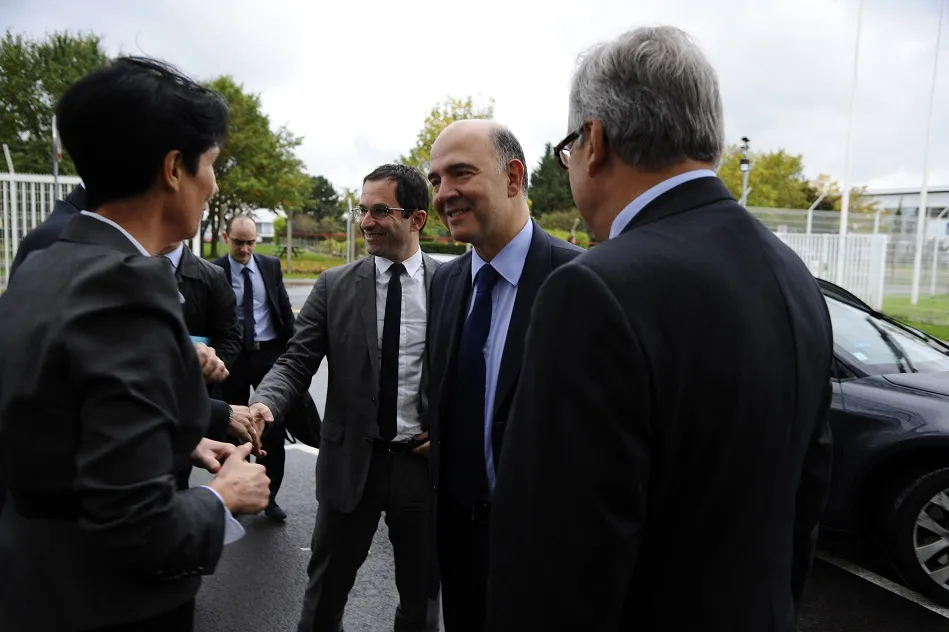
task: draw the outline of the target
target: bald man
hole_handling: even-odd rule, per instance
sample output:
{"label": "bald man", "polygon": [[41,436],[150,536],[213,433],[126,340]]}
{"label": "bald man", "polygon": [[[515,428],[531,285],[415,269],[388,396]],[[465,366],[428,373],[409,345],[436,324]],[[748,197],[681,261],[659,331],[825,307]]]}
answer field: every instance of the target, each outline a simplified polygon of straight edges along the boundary
{"label": "bald man", "polygon": [[537,290],[552,270],[584,251],[546,233],[531,220],[527,200],[528,179],[523,149],[514,135],[504,127],[486,120],[456,122],[445,129],[433,143],[429,179],[434,188],[434,207],[454,238],[474,246],[469,253],[441,266],[432,277],[429,352],[430,367],[429,402],[432,477],[438,491],[438,540],[445,631],[483,631],[488,563],[488,527],[496,471],[511,401],[515,390],[530,313]]}

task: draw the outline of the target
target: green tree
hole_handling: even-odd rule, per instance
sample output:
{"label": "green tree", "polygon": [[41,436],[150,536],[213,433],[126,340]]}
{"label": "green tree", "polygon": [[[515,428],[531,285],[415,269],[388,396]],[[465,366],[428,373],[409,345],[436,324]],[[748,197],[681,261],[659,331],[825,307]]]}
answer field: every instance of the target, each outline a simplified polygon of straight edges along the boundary
{"label": "green tree", "polygon": [[555,155],[551,143],[546,143],[545,152],[539,163],[530,176],[529,196],[532,203],[532,214],[539,217],[548,213],[572,209],[574,205],[568,174],[560,165],[559,161]]}
{"label": "green tree", "polygon": [[[752,168],[749,175],[749,185],[750,191],[747,202],[748,207],[762,207],[800,209],[806,209],[813,200],[807,197],[802,156],[789,154],[783,148],[775,152],[752,152],[749,156]],[[742,174],[739,169],[739,163],[742,155],[736,145],[728,148],[722,159],[718,174],[729,190],[736,198],[740,198],[742,191]]]}
{"label": "green tree", "polygon": [[219,236],[226,219],[234,214],[260,208],[281,209],[291,214],[304,208],[312,183],[303,171],[302,164],[293,151],[303,142],[285,127],[272,131],[269,119],[261,110],[259,95],[248,93],[228,75],[210,82],[208,86],[221,94],[228,102],[230,119],[227,139],[215,166],[219,192],[210,202],[210,211],[202,228],[202,235],[207,228],[211,229],[211,255],[216,257]]}
{"label": "green tree", "polygon": [[[57,32],[40,41],[13,34],[8,30],[0,42],[0,143],[8,144],[15,169],[22,173],[50,173],[52,169],[52,119],[56,103],[70,85],[108,61],[98,35]],[[58,169],[63,175],[73,175],[77,172],[71,160],[65,153]],[[0,169],[7,170],[4,164]]]}
{"label": "green tree", "polygon": [[[431,158],[431,147],[438,135],[450,124],[458,120],[477,119],[493,119],[494,111],[494,102],[492,98],[486,107],[476,106],[470,96],[464,99],[449,98],[433,107],[427,115],[422,128],[418,133],[415,144],[408,154],[399,157],[399,162],[417,168],[424,174],[428,174]],[[447,235],[448,231],[435,212],[433,204],[429,205],[428,216],[427,233]]]}
{"label": "green tree", "polygon": [[301,212],[318,220],[330,217],[336,220],[343,210],[343,205],[337,192],[331,182],[323,176],[310,176],[311,188]]}

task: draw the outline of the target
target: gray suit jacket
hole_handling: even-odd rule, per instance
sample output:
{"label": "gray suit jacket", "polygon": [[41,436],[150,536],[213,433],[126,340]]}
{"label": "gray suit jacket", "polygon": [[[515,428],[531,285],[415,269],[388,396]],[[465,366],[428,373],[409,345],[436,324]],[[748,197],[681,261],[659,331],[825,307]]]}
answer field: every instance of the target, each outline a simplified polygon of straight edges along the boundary
{"label": "gray suit jacket", "polygon": [[[267,405],[276,418],[291,410],[297,398],[306,392],[324,357],[328,358],[329,370],[327,401],[321,429],[321,447],[316,469],[316,496],[318,501],[344,513],[353,511],[361,499],[368,473],[374,441],[379,435],[377,418],[380,366],[378,342],[374,256],[369,256],[358,261],[325,271],[321,274],[296,320],[295,331],[286,350],[255,391],[250,403],[260,402]],[[432,275],[440,263],[423,253],[426,293],[429,297]],[[423,365],[420,406],[423,423],[426,417],[427,361]]]}

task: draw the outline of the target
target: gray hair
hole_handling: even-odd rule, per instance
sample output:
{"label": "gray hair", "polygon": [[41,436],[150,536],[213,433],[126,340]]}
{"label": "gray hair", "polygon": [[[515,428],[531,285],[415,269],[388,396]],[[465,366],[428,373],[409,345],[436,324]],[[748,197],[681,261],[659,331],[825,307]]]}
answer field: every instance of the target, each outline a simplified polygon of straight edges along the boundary
{"label": "gray hair", "polygon": [[717,76],[713,68],[687,33],[673,27],[652,27],[633,30],[612,41],[597,45],[581,57],[572,81],[569,105],[570,130],[582,131],[583,122],[596,119],[601,121],[608,145],[623,162],[646,171],[660,171],[685,160],[694,160],[718,165],[724,148],[724,117]]}
{"label": "gray hair", "polygon": [[528,173],[525,156],[522,146],[512,132],[502,125],[496,124],[492,126],[490,137],[499,161],[499,166],[502,173],[507,170],[508,165],[511,160],[518,159],[524,166],[524,173],[522,183],[522,194],[524,198],[528,198]]}

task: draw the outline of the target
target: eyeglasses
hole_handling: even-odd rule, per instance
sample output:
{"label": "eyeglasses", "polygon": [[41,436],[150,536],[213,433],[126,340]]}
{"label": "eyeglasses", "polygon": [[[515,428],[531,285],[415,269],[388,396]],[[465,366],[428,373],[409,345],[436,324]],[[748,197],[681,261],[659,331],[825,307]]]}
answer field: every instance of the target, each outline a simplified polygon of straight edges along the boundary
{"label": "eyeglasses", "polygon": [[580,137],[583,129],[582,127],[578,130],[570,133],[561,141],[556,146],[553,151],[557,158],[560,165],[564,170],[568,170],[567,164],[569,160],[570,152],[568,145],[570,145]]}
{"label": "eyeglasses", "polygon": [[394,212],[401,212],[404,218],[407,218],[418,209],[408,209],[393,207],[389,207],[383,204],[376,204],[369,207],[360,205],[351,209],[351,213],[355,221],[359,222],[368,212],[375,219],[380,220],[385,218]]}

